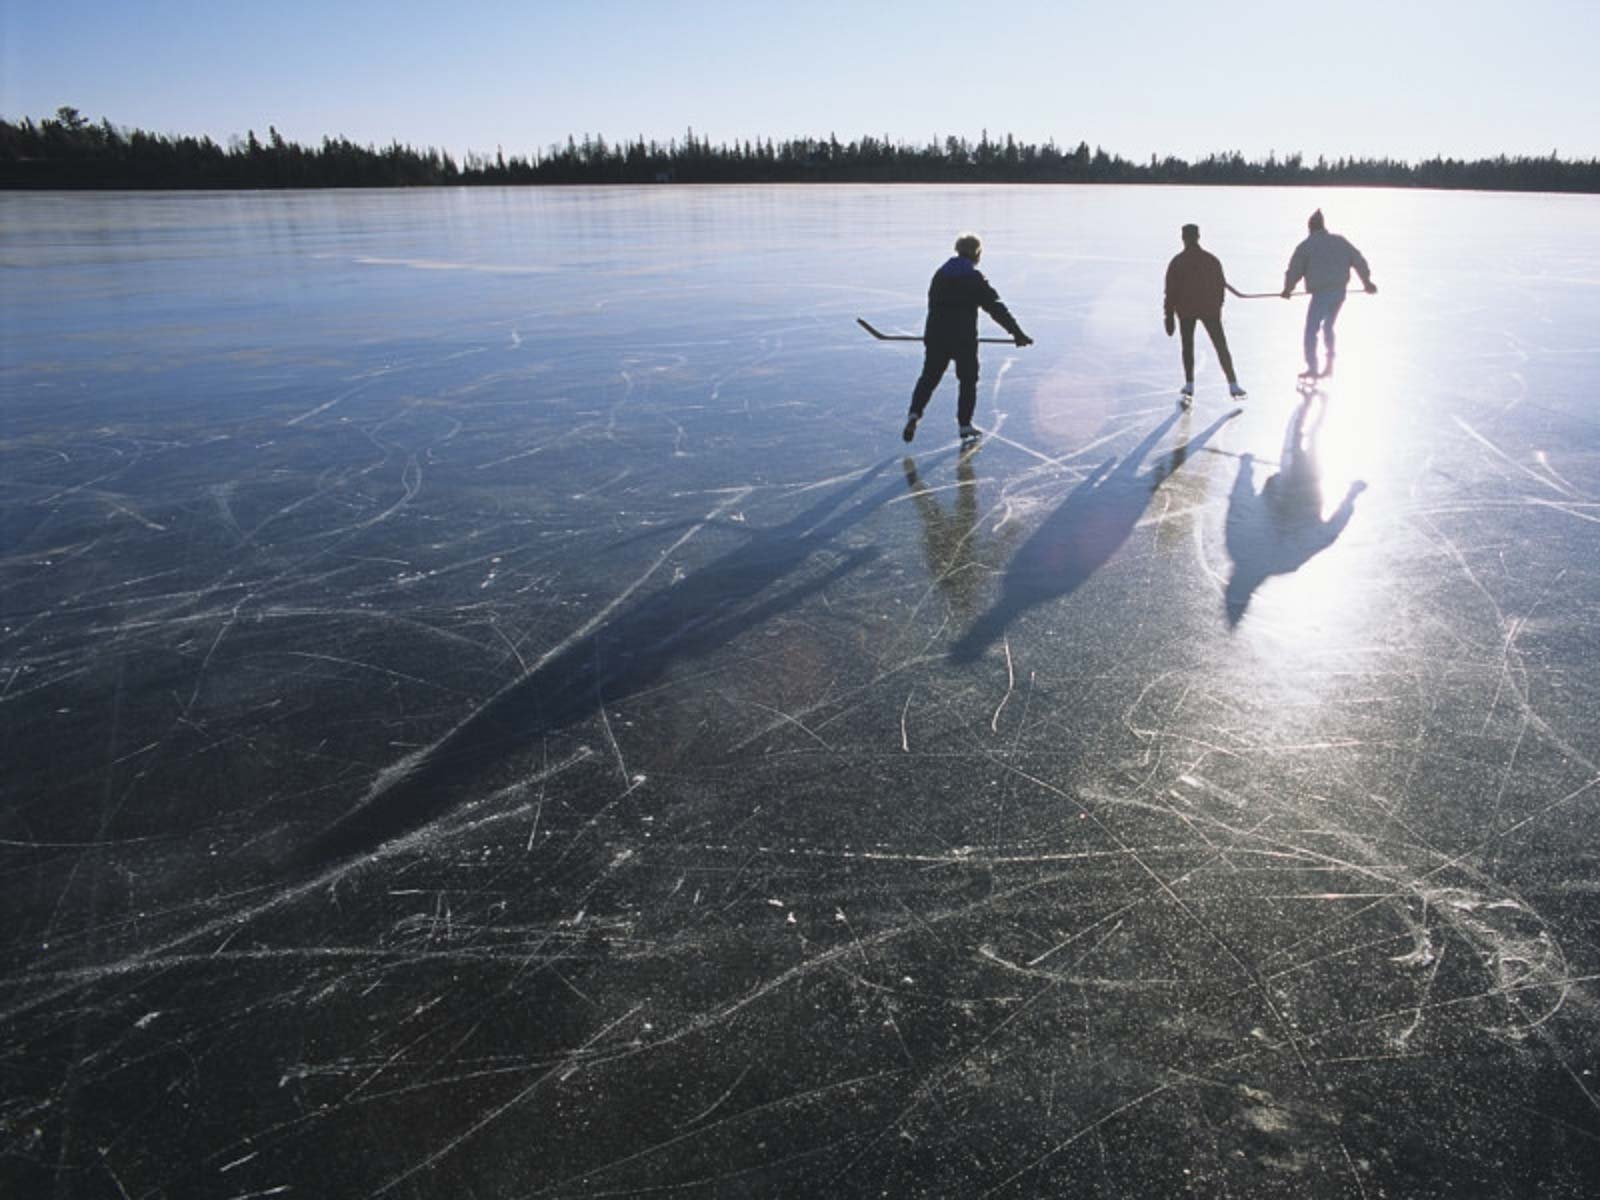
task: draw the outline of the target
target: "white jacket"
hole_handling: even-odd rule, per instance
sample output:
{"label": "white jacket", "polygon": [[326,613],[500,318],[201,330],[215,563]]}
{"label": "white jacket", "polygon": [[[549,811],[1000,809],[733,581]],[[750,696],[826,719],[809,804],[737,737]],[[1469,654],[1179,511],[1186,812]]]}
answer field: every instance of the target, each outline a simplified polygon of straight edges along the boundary
{"label": "white jacket", "polygon": [[1310,233],[1294,250],[1285,275],[1284,290],[1289,291],[1304,277],[1308,292],[1343,291],[1348,286],[1350,269],[1354,269],[1365,286],[1370,278],[1370,268],[1362,254],[1343,236],[1321,230]]}

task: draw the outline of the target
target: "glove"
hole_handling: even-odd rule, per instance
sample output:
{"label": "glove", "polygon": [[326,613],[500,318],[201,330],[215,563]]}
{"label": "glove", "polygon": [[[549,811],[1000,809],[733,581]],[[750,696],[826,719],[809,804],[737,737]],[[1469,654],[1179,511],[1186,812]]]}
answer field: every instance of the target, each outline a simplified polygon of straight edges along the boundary
{"label": "glove", "polygon": [[1167,336],[1172,336],[1175,331],[1175,320],[1173,314],[1167,313],[1164,317],[1164,327]]}
{"label": "glove", "polygon": [[1369,280],[1364,285],[1364,290],[1369,294],[1376,294],[1378,290],[1376,285]]}
{"label": "glove", "polygon": [[1034,339],[1023,333],[1018,332],[1014,337],[1014,344],[1019,347],[1025,347],[1033,344]]}
{"label": "glove", "polygon": [[1281,298],[1287,299],[1291,297],[1293,293],[1292,288],[1286,288],[1281,294]]}

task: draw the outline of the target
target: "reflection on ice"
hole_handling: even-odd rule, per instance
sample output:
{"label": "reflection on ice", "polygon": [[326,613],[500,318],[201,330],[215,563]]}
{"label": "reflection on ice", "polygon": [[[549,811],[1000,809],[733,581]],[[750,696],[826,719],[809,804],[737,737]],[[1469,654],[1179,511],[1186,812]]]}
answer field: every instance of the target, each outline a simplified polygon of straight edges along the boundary
{"label": "reflection on ice", "polygon": [[906,479],[920,521],[928,575],[948,598],[957,621],[970,621],[976,614],[987,585],[987,576],[999,568],[998,555],[1009,551],[1018,527],[1011,525],[1003,535],[990,537],[981,531],[976,451],[958,453],[954,485],[945,500],[922,479],[914,458],[907,456],[902,463]]}

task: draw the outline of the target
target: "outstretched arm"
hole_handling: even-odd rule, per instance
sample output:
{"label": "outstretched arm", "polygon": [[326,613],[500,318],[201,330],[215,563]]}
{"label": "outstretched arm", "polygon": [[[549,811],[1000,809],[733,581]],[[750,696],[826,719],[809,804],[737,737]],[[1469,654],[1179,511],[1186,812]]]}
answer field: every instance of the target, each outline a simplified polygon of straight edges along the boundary
{"label": "outstretched arm", "polygon": [[977,272],[979,285],[979,304],[985,312],[1013,337],[1015,344],[1019,346],[1031,345],[1033,340],[1025,334],[996,291],[981,274]]}
{"label": "outstretched arm", "polygon": [[1364,290],[1370,294],[1376,293],[1377,289],[1371,278],[1370,267],[1363,255],[1352,244],[1351,248],[1352,256],[1352,264],[1363,285]]}
{"label": "outstretched arm", "polygon": [[1289,298],[1298,282],[1304,277],[1307,257],[1302,243],[1293,253],[1286,271],[1283,289],[1281,294],[1283,298]]}
{"label": "outstretched arm", "polygon": [[984,311],[1012,336],[1016,345],[1021,346],[1031,345],[1033,341],[1021,328],[1008,309],[990,289],[992,299],[981,302]]}

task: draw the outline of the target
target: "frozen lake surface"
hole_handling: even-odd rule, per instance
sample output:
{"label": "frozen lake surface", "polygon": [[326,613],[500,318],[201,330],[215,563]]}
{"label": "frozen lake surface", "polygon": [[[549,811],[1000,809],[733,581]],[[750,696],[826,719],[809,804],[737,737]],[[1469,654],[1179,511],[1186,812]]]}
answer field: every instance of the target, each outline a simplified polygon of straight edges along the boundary
{"label": "frozen lake surface", "polygon": [[[1600,335],[1600,202],[1593,198],[1301,190],[846,187],[0,197],[0,725],[5,765],[0,813],[0,1192],[21,1197],[1068,1196],[1571,1197],[1600,1190]],[[1224,315],[1248,400],[1234,408],[1202,335],[1195,408],[1177,410],[1178,348],[1160,330],[1162,272],[1189,220],[1243,291],[1272,291],[1314,205],[1367,254],[1382,292],[1346,303],[1338,374],[1312,396],[1296,392],[1302,300],[1230,301]],[[853,321],[918,332],[928,277],[965,227],[985,236],[984,269],[1038,345],[984,347],[977,453],[958,454],[950,377],[910,448],[899,437],[919,348],[871,341]]]}

